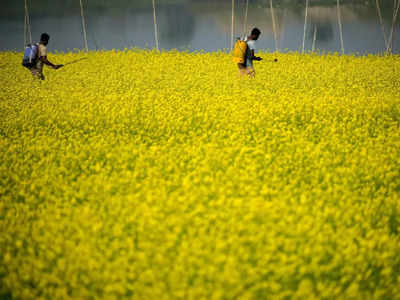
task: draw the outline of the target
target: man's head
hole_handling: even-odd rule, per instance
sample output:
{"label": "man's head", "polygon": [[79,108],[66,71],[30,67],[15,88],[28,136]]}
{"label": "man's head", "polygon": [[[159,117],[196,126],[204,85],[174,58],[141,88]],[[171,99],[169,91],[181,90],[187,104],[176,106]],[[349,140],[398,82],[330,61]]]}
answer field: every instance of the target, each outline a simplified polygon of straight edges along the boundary
{"label": "man's head", "polygon": [[42,44],[47,45],[49,41],[50,37],[47,33],[43,33],[41,36],[40,41]]}
{"label": "man's head", "polygon": [[251,32],[251,36],[252,40],[257,40],[259,37],[261,33],[261,32],[258,28],[254,28]]}

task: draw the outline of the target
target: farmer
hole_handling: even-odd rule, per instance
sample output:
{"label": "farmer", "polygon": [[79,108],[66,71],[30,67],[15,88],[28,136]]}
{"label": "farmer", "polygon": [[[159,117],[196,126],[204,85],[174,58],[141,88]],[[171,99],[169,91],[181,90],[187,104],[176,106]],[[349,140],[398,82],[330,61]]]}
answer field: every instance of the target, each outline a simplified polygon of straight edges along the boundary
{"label": "farmer", "polygon": [[247,47],[245,55],[245,62],[241,64],[238,64],[239,70],[239,75],[244,75],[246,74],[252,77],[255,77],[255,70],[253,64],[253,60],[260,61],[263,59],[260,57],[256,57],[255,54],[256,46],[256,42],[260,36],[261,32],[258,28],[254,28],[251,32],[251,33],[245,40],[247,44]]}
{"label": "farmer", "polygon": [[41,36],[40,42],[38,45],[38,52],[36,64],[30,69],[34,77],[36,77],[42,80],[46,79],[45,78],[43,74],[43,64],[45,64],[53,68],[54,69],[58,69],[64,65],[55,65],[48,60],[47,57],[47,47],[46,47],[49,41],[50,37],[47,33],[43,33]]}

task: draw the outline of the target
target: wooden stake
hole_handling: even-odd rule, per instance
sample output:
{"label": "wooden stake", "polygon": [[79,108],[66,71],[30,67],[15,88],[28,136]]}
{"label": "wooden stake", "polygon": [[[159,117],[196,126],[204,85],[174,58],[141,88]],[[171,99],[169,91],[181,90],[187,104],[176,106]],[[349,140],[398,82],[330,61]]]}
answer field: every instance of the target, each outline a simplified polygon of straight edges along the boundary
{"label": "wooden stake", "polygon": [[388,42],[384,27],[383,19],[382,17],[381,10],[379,2],[379,0],[376,0],[376,3],[378,15],[381,28],[384,38],[385,45],[385,49],[387,49],[388,45]]}
{"label": "wooden stake", "polygon": [[154,27],[155,37],[156,47],[159,52],[159,47],[158,34],[158,30],[156,14],[155,1],[156,0],[152,0],[153,6],[153,15]]}
{"label": "wooden stake", "polygon": [[29,43],[32,44],[32,38],[30,22],[29,13],[27,2],[27,0],[24,1],[25,7],[25,30],[24,34],[25,36],[24,40],[25,44],[24,46],[26,46],[27,42],[27,36],[29,36]]}
{"label": "wooden stake", "polygon": [[233,49],[234,43],[233,45],[234,41],[234,10],[235,6],[234,4],[234,0],[232,0],[232,14],[231,29],[231,49]]}
{"label": "wooden stake", "polygon": [[[27,41],[27,20],[26,9],[24,9],[24,48],[26,47]],[[25,2],[26,4],[26,0],[25,0]]]}
{"label": "wooden stake", "polygon": [[305,17],[304,25],[303,40],[302,49],[302,53],[304,53],[305,49],[305,40],[306,36],[307,22],[308,12],[308,8],[309,0],[306,0]]}
{"label": "wooden stake", "polygon": [[344,54],[344,45],[343,38],[342,25],[341,16],[340,7],[340,3],[339,1],[341,0],[337,0],[337,13],[339,28],[340,36],[341,46],[342,54]]}
{"label": "wooden stake", "polygon": [[285,22],[287,14],[287,10],[285,7],[284,12],[281,21],[280,33],[279,44],[281,47],[284,44],[286,28],[286,24]]}
{"label": "wooden stake", "polygon": [[400,1],[394,0],[394,10],[393,15],[391,32],[389,37],[387,49],[387,53],[391,54],[393,49],[393,40],[395,29],[395,25],[396,21],[400,6]]}
{"label": "wooden stake", "polygon": [[29,41],[32,45],[32,35],[31,28],[30,19],[28,7],[27,8],[27,24],[29,37]]}
{"label": "wooden stake", "polygon": [[314,25],[314,34],[313,38],[312,51],[313,53],[315,50],[316,39],[317,33],[317,27],[318,26]]}
{"label": "wooden stake", "polygon": [[277,51],[280,49],[278,48],[277,33],[275,19],[274,13],[272,0],[270,0],[270,9],[272,18],[273,28],[274,36],[275,46],[275,50]]}
{"label": "wooden stake", "polygon": [[80,0],[81,15],[82,23],[83,40],[84,40],[85,51],[88,52],[88,46],[86,30],[86,25],[84,13],[83,7],[82,0]]}
{"label": "wooden stake", "polygon": [[249,0],[246,0],[245,18],[243,31],[243,35],[246,36],[247,34],[247,30],[248,24],[247,26],[248,18],[248,8]]}

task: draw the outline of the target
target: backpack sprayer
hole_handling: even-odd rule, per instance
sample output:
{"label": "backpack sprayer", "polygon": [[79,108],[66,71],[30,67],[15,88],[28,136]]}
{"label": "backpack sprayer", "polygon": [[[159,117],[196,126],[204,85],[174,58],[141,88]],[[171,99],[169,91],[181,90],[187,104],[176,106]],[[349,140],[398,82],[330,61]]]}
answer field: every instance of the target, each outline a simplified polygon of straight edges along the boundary
{"label": "backpack sprayer", "polygon": [[[22,63],[23,66],[29,69],[33,68],[37,62],[38,58],[38,54],[39,44],[35,43],[37,44],[28,44],[25,49],[24,55]],[[62,65],[57,65],[59,66],[58,68],[68,65],[76,63],[83,60],[88,59],[85,57],[83,58],[77,59],[73,61],[69,62],[66,63]]]}
{"label": "backpack sprayer", "polygon": [[[233,53],[233,62],[237,64],[244,64],[246,60],[246,54],[248,47],[247,42],[242,39],[239,36],[234,46]],[[274,58],[273,62],[277,62],[279,60],[276,58]]]}
{"label": "backpack sprayer", "polygon": [[237,40],[234,46],[233,53],[233,62],[237,64],[244,64],[246,59],[246,54],[248,46],[246,41],[243,40],[239,38],[237,38]]}
{"label": "backpack sprayer", "polygon": [[29,68],[33,68],[37,61],[39,44],[28,44],[25,49],[24,55],[22,63],[23,66]]}

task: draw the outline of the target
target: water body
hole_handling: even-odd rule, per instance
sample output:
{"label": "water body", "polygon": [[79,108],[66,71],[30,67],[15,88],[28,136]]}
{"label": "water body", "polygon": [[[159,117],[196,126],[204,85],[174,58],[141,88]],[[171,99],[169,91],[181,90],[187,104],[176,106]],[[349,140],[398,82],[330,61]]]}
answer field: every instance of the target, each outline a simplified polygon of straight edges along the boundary
{"label": "water body", "polygon": [[[215,51],[231,48],[231,0],[156,0],[156,10],[160,48],[196,51]],[[152,1],[148,0],[83,0],[87,26],[89,48],[93,50],[106,49],[121,49],[133,47],[150,49],[155,47]],[[305,11],[305,0],[273,0],[277,37],[277,46],[274,38],[272,16],[268,0],[249,0],[248,17],[248,24],[245,26],[245,16],[246,0],[235,0],[235,37],[240,36],[255,26],[259,27],[263,33],[258,45],[259,49],[274,51],[276,47],[283,51],[301,51],[302,46]],[[65,51],[84,48],[79,0],[28,0],[33,40],[37,41],[43,31],[51,34],[50,50]],[[379,21],[375,1],[369,0],[364,1],[348,0],[341,6],[344,46],[346,53],[382,53],[385,49],[384,37]],[[340,52],[341,48],[336,6],[336,1],[328,0],[310,0],[305,46],[306,50],[311,50],[315,38],[315,48],[325,52]],[[0,50],[22,50],[24,43],[24,0],[2,0],[3,5],[0,14]],[[386,37],[390,35],[393,12],[393,0],[380,0]],[[395,26],[393,52],[397,54],[400,50],[400,15]]]}

